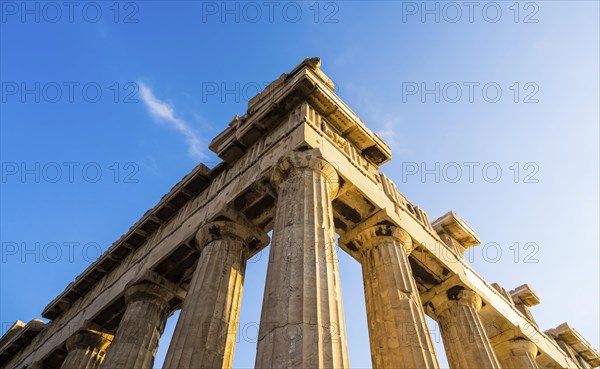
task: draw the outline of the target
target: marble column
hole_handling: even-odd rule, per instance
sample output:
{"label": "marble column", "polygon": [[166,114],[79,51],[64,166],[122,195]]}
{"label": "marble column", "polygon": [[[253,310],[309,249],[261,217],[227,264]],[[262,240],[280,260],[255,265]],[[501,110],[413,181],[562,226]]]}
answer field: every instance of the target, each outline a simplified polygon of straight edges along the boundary
{"label": "marble column", "polygon": [[283,158],[275,168],[271,178],[278,195],[272,242],[270,253],[257,348],[256,368],[349,368],[338,264],[335,246],[335,232],[332,209],[332,198],[337,192],[339,186],[337,173],[332,166],[320,158],[320,152],[314,149],[301,152],[294,152]]}
{"label": "marble column", "polygon": [[495,355],[478,313],[482,306],[482,300],[475,292],[467,290],[460,286],[456,286],[435,296],[429,303],[439,325],[442,338],[450,369],[501,369],[500,365]]}
{"label": "marble column", "polygon": [[107,352],[106,359],[103,365],[103,369],[152,369],[160,338],[164,330],[168,317],[171,313],[169,303],[176,296],[164,287],[151,282],[145,282],[129,287],[125,292],[126,310],[117,330],[114,340]]}
{"label": "marble column", "polygon": [[500,363],[502,369],[538,369],[540,368],[535,359],[538,351],[537,346],[529,340],[525,339],[512,339],[494,346],[494,349]]}
{"label": "marble column", "polygon": [[269,241],[268,236],[257,229],[230,221],[215,221],[202,227],[195,238],[201,254],[190,284],[163,367],[167,369],[181,369],[228,368],[232,367],[240,309],[244,276],[249,247],[255,248],[267,245]]}
{"label": "marble column", "polygon": [[66,342],[66,346],[68,353],[60,368],[63,369],[94,369],[99,368],[103,361],[108,347],[111,343],[112,336],[93,330],[83,330],[70,337]]}
{"label": "marble column", "polygon": [[399,368],[439,368],[433,345],[426,322],[422,304],[407,256],[413,249],[412,239],[406,231],[387,222],[368,227],[357,234],[352,242],[360,244],[363,256],[362,267],[373,369]]}

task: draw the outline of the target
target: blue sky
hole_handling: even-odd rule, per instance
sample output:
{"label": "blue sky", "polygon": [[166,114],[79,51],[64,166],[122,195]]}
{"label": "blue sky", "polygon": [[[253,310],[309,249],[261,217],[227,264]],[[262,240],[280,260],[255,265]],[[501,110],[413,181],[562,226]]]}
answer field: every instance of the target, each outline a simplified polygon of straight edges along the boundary
{"label": "blue sky", "polygon": [[[322,57],[322,69],[334,80],[338,95],[393,148],[393,160],[381,168],[411,201],[425,209],[432,220],[452,209],[473,226],[483,243],[471,253],[473,267],[489,282],[498,282],[508,290],[527,282],[543,300],[532,312],[543,330],[567,321],[599,348],[599,77],[599,4],[594,1],[478,2],[470,9],[461,2],[291,2],[287,3],[158,1],[76,3],[73,10],[55,2],[2,2],[0,12],[1,119],[1,208],[0,319],[3,333],[17,318],[26,321],[39,316],[44,307],[199,161],[215,164],[219,159],[205,147],[236,114],[245,114],[247,101],[260,89],[309,55]],[[358,368],[371,367],[360,268],[347,254],[339,256],[351,365]],[[254,365],[256,328],[260,314],[268,254],[266,250],[248,265],[235,367],[248,368]],[[155,366],[160,367],[175,322],[171,318]],[[438,354],[445,363],[438,333]]]}

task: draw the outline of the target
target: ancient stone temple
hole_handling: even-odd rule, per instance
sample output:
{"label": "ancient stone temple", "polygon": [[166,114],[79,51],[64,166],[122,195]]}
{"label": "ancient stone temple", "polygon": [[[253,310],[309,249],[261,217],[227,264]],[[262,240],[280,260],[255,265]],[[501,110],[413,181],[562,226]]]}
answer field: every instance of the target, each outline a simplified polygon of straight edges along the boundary
{"label": "ancient stone temple", "polygon": [[378,168],[392,158],[390,148],[378,137],[334,94],[332,81],[320,70],[320,60],[308,58],[249,101],[246,115],[236,116],[209,146],[223,161],[211,169],[199,164],[42,311],[44,321],[16,322],[0,340],[0,367],[8,369],[150,369],[168,317],[177,309],[182,309],[164,364],[164,369],[232,368],[246,261],[270,244],[270,254],[257,347],[256,368],[349,368],[340,279],[335,251],[336,243],[362,266],[373,368],[440,368],[424,316],[434,318],[439,324],[450,369],[590,368],[600,366],[600,354],[566,323],[544,332],[538,327],[529,309],[541,300],[526,283],[510,291],[481,279],[462,255],[481,241],[465,221],[451,211],[432,222],[424,210],[410,202]]}

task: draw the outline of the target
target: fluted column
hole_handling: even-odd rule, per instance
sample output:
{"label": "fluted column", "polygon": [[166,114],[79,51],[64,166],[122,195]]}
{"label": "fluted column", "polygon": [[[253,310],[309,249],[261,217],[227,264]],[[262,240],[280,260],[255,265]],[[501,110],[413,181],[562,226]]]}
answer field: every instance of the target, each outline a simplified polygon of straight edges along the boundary
{"label": "fluted column", "polygon": [[430,306],[438,322],[448,361],[451,369],[497,369],[501,368],[495,355],[478,313],[482,306],[482,299],[475,293],[457,286],[435,296],[430,302]]}
{"label": "fluted column", "polygon": [[112,336],[93,330],[83,330],[70,337],[66,342],[66,346],[68,353],[60,369],[94,369],[98,368],[104,359],[106,351],[111,342]]}
{"label": "fluted column", "polygon": [[406,231],[387,222],[367,227],[354,236],[352,242],[360,244],[362,252],[362,266],[373,369],[412,368],[416,369],[439,368],[431,338],[429,334],[421,301],[408,259],[408,255],[413,249],[412,239]]}
{"label": "fluted column", "polygon": [[240,309],[244,276],[249,246],[260,247],[268,244],[268,237],[256,229],[229,221],[216,221],[203,226],[195,238],[201,254],[179,317],[171,343],[169,347],[163,368],[168,369],[189,369],[228,368],[232,367]]}
{"label": "fluted column", "polygon": [[107,353],[102,369],[152,369],[160,338],[164,330],[169,314],[170,316],[169,302],[175,297],[173,293],[162,286],[151,282],[145,282],[128,287],[125,293],[126,308],[116,333],[115,338]]}
{"label": "fluted column", "polygon": [[331,165],[321,159],[319,150],[310,150],[302,152],[293,152],[278,163],[271,178],[278,194],[275,219],[259,333],[257,349],[256,368],[349,368],[338,265],[335,250],[335,233],[331,202],[339,187],[337,174]]}
{"label": "fluted column", "polygon": [[538,351],[537,346],[529,340],[525,339],[512,339],[494,346],[495,352],[501,365],[502,369],[540,369],[535,359]]}

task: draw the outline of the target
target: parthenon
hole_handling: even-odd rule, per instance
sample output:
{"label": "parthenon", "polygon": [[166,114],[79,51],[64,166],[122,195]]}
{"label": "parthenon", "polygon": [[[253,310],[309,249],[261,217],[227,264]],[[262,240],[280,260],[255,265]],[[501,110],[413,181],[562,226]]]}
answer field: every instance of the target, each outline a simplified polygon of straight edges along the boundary
{"label": "parthenon", "polygon": [[181,310],[163,367],[167,369],[232,368],[246,261],[271,244],[257,348],[255,368],[349,368],[340,280],[336,255],[336,244],[362,266],[371,356],[373,369],[440,368],[426,322],[426,315],[438,322],[450,369],[594,368],[600,366],[600,355],[568,322],[543,332],[536,322],[529,308],[540,303],[540,298],[526,283],[511,290],[487,282],[475,272],[462,254],[481,243],[477,233],[452,210],[432,222],[425,211],[408,200],[378,168],[391,159],[391,151],[334,92],[333,82],[321,71],[319,58],[307,58],[249,101],[246,114],[234,118],[208,147],[223,160],[211,169],[200,163],[41,312],[46,320],[18,321],[0,338],[0,369],[151,369],[166,321],[176,310]]}

